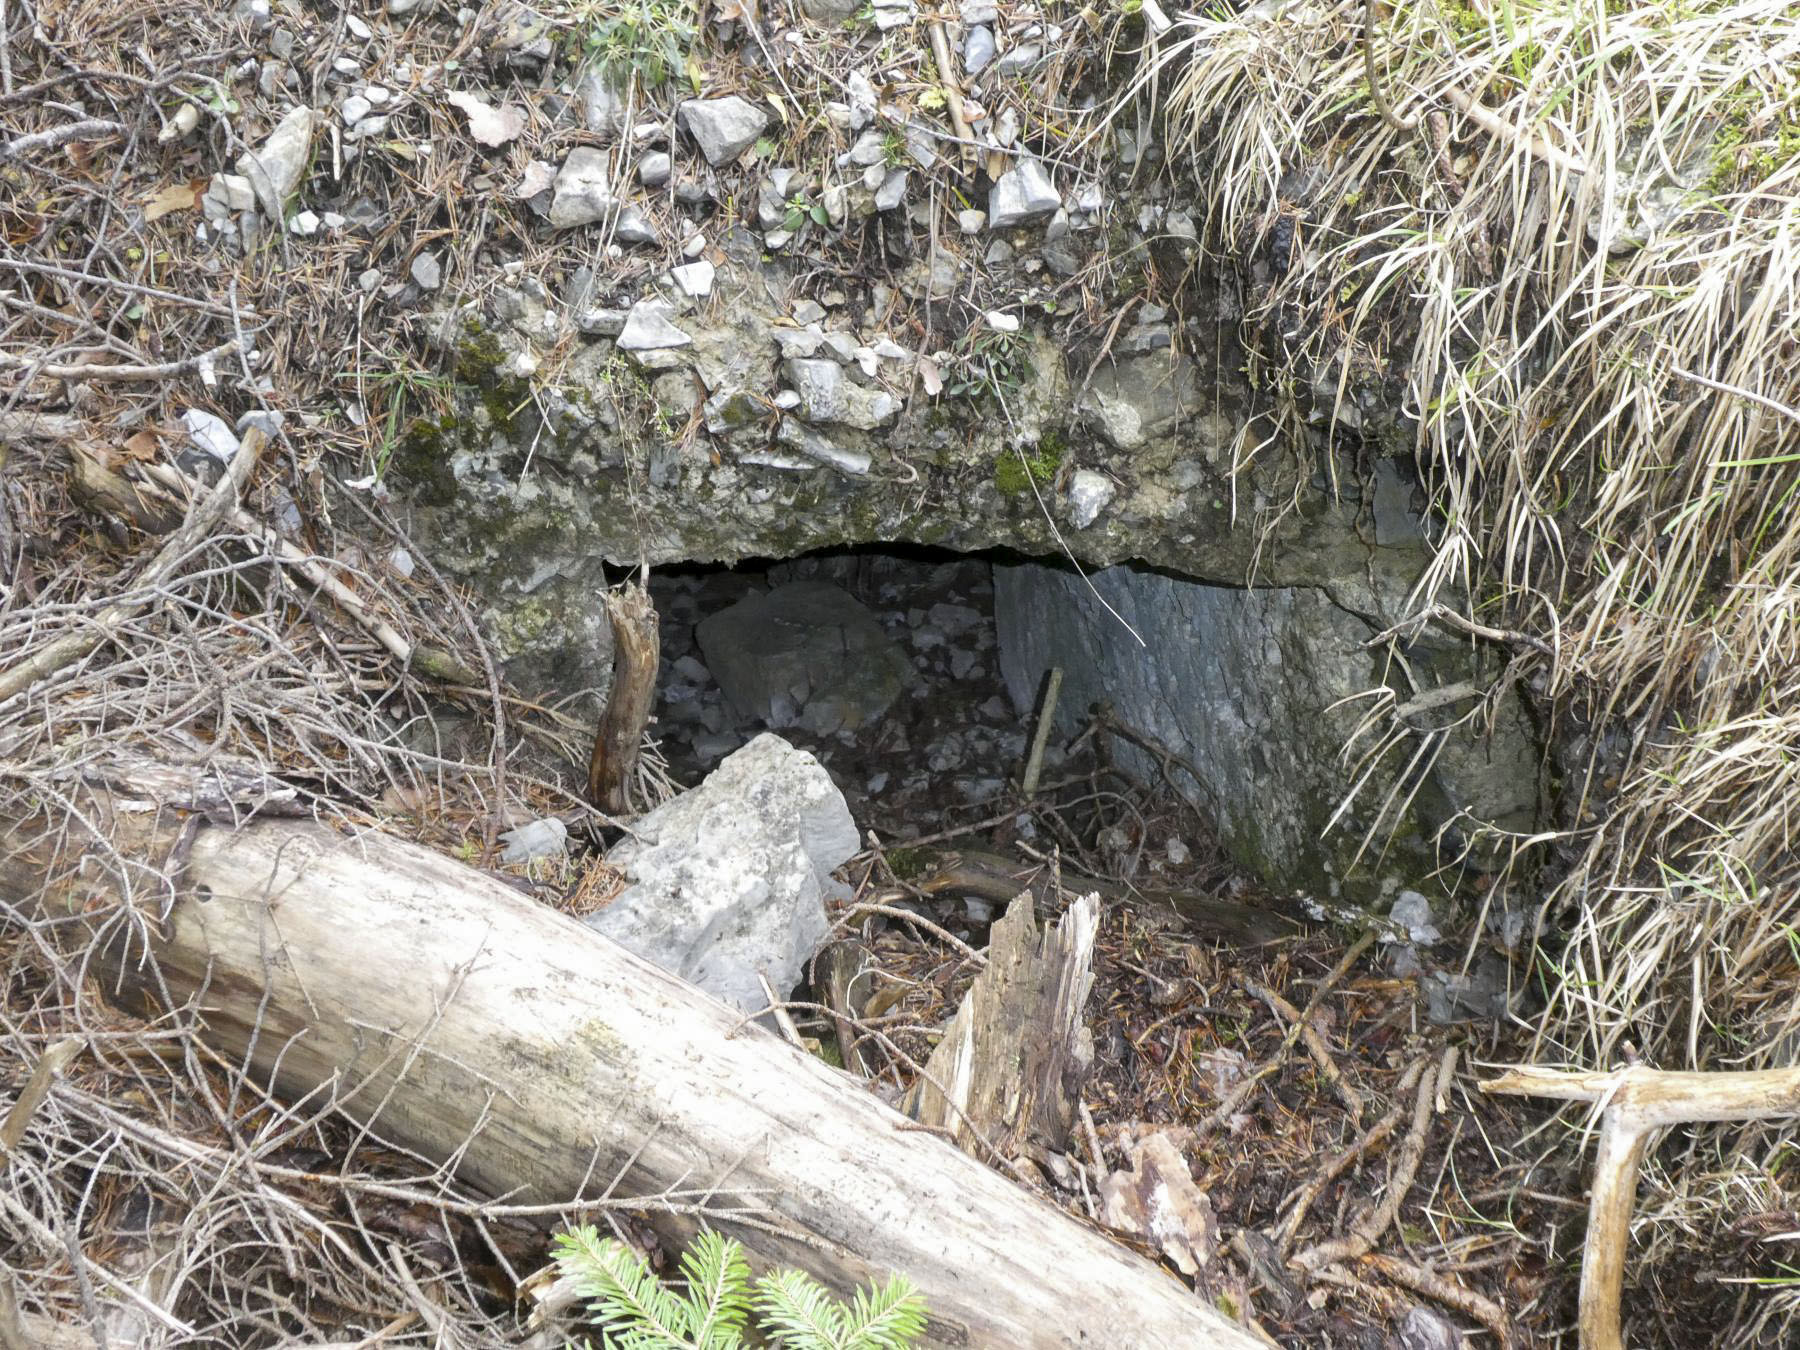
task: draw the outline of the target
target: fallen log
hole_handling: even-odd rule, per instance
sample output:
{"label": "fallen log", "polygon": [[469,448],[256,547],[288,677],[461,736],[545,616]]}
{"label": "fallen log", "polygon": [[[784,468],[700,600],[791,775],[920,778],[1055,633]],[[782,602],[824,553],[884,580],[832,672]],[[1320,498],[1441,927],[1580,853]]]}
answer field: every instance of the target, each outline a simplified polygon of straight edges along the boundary
{"label": "fallen log", "polygon": [[[120,783],[82,799],[77,817],[1,821],[0,896],[29,916],[58,917],[62,932],[101,924],[120,904],[135,904],[147,922],[110,926],[130,937],[95,940],[91,968],[111,996],[147,1013],[193,1002],[210,1042],[289,1099],[327,1089],[350,1116],[427,1158],[453,1161],[463,1181],[513,1202],[556,1204],[603,1193],[634,1196],[713,1185],[728,1205],[749,1194],[777,1223],[715,1222],[765,1263],[803,1267],[842,1293],[873,1276],[904,1272],[929,1300],[928,1346],[1246,1349],[1259,1344],[1170,1276],[904,1119],[846,1076],[788,1046],[728,1008],[563,915],[452,859],[372,831],[338,831],[317,822],[257,819],[233,830],[163,807]],[[695,1220],[670,1213],[654,1219],[666,1239],[685,1241]],[[118,874],[133,878],[131,897],[120,894]]]}

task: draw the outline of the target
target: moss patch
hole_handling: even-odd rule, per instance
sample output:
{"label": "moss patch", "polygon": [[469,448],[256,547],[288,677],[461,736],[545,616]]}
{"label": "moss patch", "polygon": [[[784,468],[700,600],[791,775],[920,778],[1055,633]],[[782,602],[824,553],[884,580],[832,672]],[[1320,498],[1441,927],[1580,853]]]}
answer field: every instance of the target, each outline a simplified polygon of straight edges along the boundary
{"label": "moss patch", "polygon": [[1051,432],[1042,437],[1030,453],[1012,450],[1003,453],[995,462],[994,481],[998,490],[1007,497],[1015,497],[1026,493],[1032,484],[1046,485],[1053,481],[1066,453],[1066,442],[1059,433]]}

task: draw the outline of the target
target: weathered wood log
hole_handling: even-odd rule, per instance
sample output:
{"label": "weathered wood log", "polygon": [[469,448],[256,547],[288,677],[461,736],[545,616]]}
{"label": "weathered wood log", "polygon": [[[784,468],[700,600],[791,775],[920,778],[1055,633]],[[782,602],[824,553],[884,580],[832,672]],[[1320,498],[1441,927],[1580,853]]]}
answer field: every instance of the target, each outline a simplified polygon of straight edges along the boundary
{"label": "weathered wood log", "polygon": [[992,1150],[1011,1159],[1033,1144],[1058,1152],[1064,1151],[1095,1054],[1084,1011],[1092,984],[1092,958],[1099,917],[1098,896],[1078,898],[1059,922],[1040,931],[1035,921],[1033,895],[1025,890],[993,927],[986,966],[978,975],[903,1105],[920,1122],[945,1129],[957,1144],[982,1159]]}
{"label": "weathered wood log", "polygon": [[[140,927],[129,948],[97,946],[91,968],[110,995],[153,1012],[194,999],[211,1042],[290,1098],[326,1087],[345,1111],[424,1157],[454,1160],[462,1180],[488,1193],[551,1204],[598,1192],[619,1176],[614,1195],[651,1196],[671,1188],[718,1185],[723,1199],[748,1194],[780,1219],[777,1231],[720,1220],[761,1261],[803,1267],[840,1291],[878,1274],[905,1272],[930,1301],[930,1346],[1247,1349],[1258,1344],[1171,1277],[907,1121],[846,1076],[793,1049],[708,996],[499,882],[437,853],[369,831],[341,833],[315,822],[258,820],[231,831],[171,811],[132,813],[98,790],[80,809],[132,871],[153,937],[147,962]],[[55,836],[76,820],[0,822],[0,896],[27,912],[57,914],[66,933],[123,901],[96,866],[73,867],[79,847],[56,852]],[[176,851],[174,886],[145,887],[143,867],[158,869]],[[692,1219],[670,1214],[656,1219],[668,1239],[685,1240]]]}
{"label": "weathered wood log", "polygon": [[592,802],[607,814],[622,815],[630,810],[630,788],[637,769],[642,741],[652,707],[659,661],[658,617],[646,587],[639,585],[604,593],[602,600],[612,632],[614,648],[612,682],[590,757],[589,795]]}

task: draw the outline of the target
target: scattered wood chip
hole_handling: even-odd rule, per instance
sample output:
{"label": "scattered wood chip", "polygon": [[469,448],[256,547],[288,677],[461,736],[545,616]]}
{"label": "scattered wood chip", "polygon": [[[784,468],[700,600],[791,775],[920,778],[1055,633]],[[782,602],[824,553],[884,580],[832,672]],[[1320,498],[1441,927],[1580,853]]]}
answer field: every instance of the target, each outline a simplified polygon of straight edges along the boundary
{"label": "scattered wood chip", "polygon": [[512,104],[497,109],[471,94],[457,91],[448,95],[448,101],[466,115],[470,135],[479,144],[490,147],[500,147],[519,137],[526,124],[525,112]]}
{"label": "scattered wood chip", "polygon": [[1188,1164],[1170,1134],[1161,1130],[1142,1139],[1131,1152],[1131,1169],[1112,1173],[1100,1183],[1101,1221],[1114,1229],[1141,1238],[1163,1252],[1184,1274],[1193,1277],[1211,1261],[1218,1248],[1219,1228],[1209,1196],[1195,1185]]}

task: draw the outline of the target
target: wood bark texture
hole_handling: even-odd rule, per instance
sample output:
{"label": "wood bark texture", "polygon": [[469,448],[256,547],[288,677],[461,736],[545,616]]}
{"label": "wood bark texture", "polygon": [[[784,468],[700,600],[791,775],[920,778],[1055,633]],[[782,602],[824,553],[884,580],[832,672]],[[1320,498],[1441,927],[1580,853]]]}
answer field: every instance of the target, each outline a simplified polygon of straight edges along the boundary
{"label": "wood bark texture", "polygon": [[614,642],[613,674],[606,707],[598,727],[590,761],[589,800],[609,815],[625,815],[630,809],[630,790],[652,706],[659,663],[658,616],[646,589],[640,585],[606,592],[603,599]]}
{"label": "wood bark texture", "polygon": [[[369,831],[341,832],[313,821],[257,820],[235,829],[201,825],[182,813],[115,810],[121,800],[97,789],[80,808],[109,845],[76,864],[88,841],[70,819],[0,822],[0,896],[25,909],[98,923],[123,899],[92,856],[122,859],[153,944],[96,950],[93,972],[111,996],[154,1013],[195,999],[213,1045],[291,1098],[327,1085],[346,1112],[428,1158],[455,1159],[459,1176],[487,1193],[549,1203],[601,1192],[622,1172],[615,1194],[637,1196],[716,1183],[725,1202],[754,1193],[784,1231],[719,1222],[762,1263],[801,1266],[837,1289],[896,1271],[912,1277],[930,1303],[930,1346],[1247,1350],[1258,1343],[1165,1273],[901,1117],[843,1074],[788,1046],[715,1000],[501,882],[434,852]],[[664,1237],[686,1240],[690,1218],[663,1216]],[[175,886],[145,882],[175,855]]]}
{"label": "wood bark texture", "polygon": [[1032,1143],[1057,1152],[1065,1150],[1094,1054],[1084,1010],[1093,979],[1091,965],[1098,920],[1098,896],[1077,898],[1060,921],[1039,931],[1031,892],[1019,894],[992,929],[987,966],[977,977],[906,1101],[907,1111],[922,1123],[946,1129],[958,1145],[985,1159],[990,1149],[1012,1159]]}

